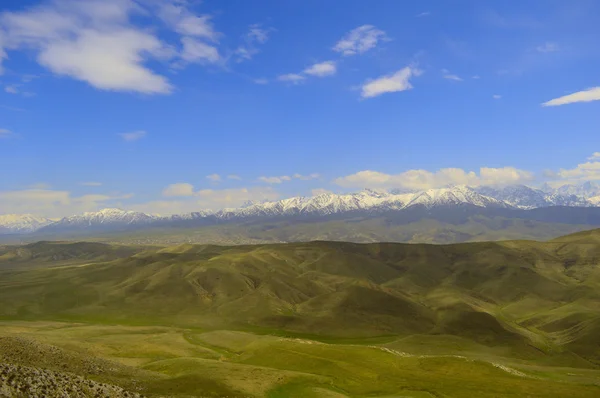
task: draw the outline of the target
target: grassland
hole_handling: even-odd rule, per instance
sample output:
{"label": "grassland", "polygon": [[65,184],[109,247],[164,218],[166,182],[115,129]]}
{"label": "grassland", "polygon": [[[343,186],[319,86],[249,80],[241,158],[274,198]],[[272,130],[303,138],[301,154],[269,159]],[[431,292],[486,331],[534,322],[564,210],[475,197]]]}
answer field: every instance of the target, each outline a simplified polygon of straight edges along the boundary
{"label": "grassland", "polygon": [[449,245],[361,244],[326,242],[244,246],[183,245],[171,247],[129,247],[98,244],[41,242],[31,245],[0,248],[0,363],[65,372],[148,396],[210,397],[600,397],[600,231],[589,231],[546,242],[522,241],[488,242]]}

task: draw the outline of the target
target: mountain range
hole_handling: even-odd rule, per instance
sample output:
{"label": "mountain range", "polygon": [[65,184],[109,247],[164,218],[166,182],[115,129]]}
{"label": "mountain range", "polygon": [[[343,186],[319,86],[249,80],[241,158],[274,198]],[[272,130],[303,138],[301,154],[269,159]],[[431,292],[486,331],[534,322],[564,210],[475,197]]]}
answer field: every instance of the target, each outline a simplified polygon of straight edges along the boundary
{"label": "mountain range", "polygon": [[[470,215],[490,214],[529,219],[546,222],[595,225],[595,221],[590,223],[588,215],[583,219],[565,214],[565,208],[597,208],[600,217],[600,183],[588,182],[580,185],[566,185],[553,189],[546,185],[538,189],[523,185],[471,187],[462,185],[414,192],[364,190],[357,193],[347,194],[324,193],[313,197],[295,197],[277,201],[256,203],[250,202],[239,208],[229,208],[213,212],[205,210],[179,215],[161,216],[117,209],[104,209],[97,212],[90,212],[54,220],[28,215],[0,215],[0,234],[22,235],[35,233],[43,235],[69,233],[95,233],[167,227],[197,227],[226,224],[268,222],[283,220],[312,222],[336,219],[388,217],[416,220],[420,217],[446,218],[458,213],[467,211]],[[537,209],[548,209],[543,212],[531,212]],[[573,210],[580,216],[582,211]],[[544,214],[541,220],[538,214]]]}

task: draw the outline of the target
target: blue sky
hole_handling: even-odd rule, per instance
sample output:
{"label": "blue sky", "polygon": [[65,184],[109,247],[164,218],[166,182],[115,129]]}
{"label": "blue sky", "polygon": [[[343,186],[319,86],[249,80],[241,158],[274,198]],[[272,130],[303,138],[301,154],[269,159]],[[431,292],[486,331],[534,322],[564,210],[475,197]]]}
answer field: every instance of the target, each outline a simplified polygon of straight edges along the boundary
{"label": "blue sky", "polygon": [[38,1],[4,0],[0,8],[0,213],[31,213],[55,217],[112,206],[158,213],[169,213],[237,206],[247,200],[274,199],[329,191],[340,192],[371,188],[437,188],[448,184],[569,183],[600,179],[600,93],[600,51],[596,43],[600,33],[600,3],[593,0],[504,2],[498,1],[304,1],[66,0]]}

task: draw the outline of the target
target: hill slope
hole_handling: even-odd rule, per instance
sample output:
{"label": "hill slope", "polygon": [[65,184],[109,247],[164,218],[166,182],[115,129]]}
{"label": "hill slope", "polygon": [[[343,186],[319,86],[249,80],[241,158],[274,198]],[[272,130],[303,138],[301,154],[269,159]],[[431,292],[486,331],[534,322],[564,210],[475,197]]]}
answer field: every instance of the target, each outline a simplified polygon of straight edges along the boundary
{"label": "hill slope", "polygon": [[[173,324],[191,326],[278,330],[315,334],[352,337],[384,335],[447,334],[459,336],[489,346],[506,345],[520,349],[523,355],[534,355],[536,350],[555,350],[569,352],[600,364],[600,338],[597,332],[600,321],[600,245],[584,243],[575,235],[561,241],[544,243],[527,241],[487,242],[440,246],[385,243],[365,244],[326,242],[227,247],[204,245],[182,245],[163,249],[131,250],[108,247],[105,261],[90,263],[87,254],[81,254],[81,265],[65,265],[61,256],[42,256],[37,266],[24,268],[21,259],[5,255],[0,257],[0,316],[28,319],[49,318]],[[53,249],[70,248],[72,244],[54,244]],[[19,249],[7,248],[5,254]]]}

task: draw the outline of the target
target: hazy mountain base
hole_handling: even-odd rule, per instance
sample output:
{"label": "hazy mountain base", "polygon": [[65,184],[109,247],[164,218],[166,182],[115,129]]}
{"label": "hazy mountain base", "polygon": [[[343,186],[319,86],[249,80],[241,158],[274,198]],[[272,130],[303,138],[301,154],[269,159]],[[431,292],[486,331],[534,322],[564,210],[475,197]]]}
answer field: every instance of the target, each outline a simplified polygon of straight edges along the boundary
{"label": "hazy mountain base", "polygon": [[170,227],[139,229],[106,233],[83,233],[46,236],[26,236],[0,237],[6,243],[32,242],[42,239],[85,240],[119,244],[163,245],[167,246],[186,243],[227,245],[302,242],[317,240],[340,241],[363,243],[385,242],[445,244],[478,241],[491,241],[517,239],[536,240],[546,240],[572,233],[589,229],[590,225],[585,223],[573,224],[546,222],[516,218],[496,217],[488,217],[481,215],[455,221],[430,219],[426,218],[417,221],[403,222],[385,217],[371,218],[354,218],[339,220],[322,221],[274,220],[270,222],[254,222],[242,224],[228,224],[197,227]]}
{"label": "hazy mountain base", "polygon": [[[41,242],[30,246],[3,248],[0,255],[0,312],[7,319],[76,319],[88,325],[5,322],[1,333],[23,335],[127,364],[103,382],[124,386],[124,380],[139,380],[143,393],[197,396],[321,396],[386,396],[598,396],[600,352],[600,270],[600,235],[597,231],[578,234],[547,243],[529,242],[474,243],[445,246],[388,244],[363,245],[327,242],[231,247],[185,245],[163,249],[123,248],[87,243],[70,244]],[[134,373],[140,369],[161,376],[156,383]],[[166,325],[170,327],[113,326],[118,323]],[[75,367],[81,373],[95,377],[86,367]],[[44,350],[33,358],[48,357]],[[409,357],[406,353],[434,357]]]}

